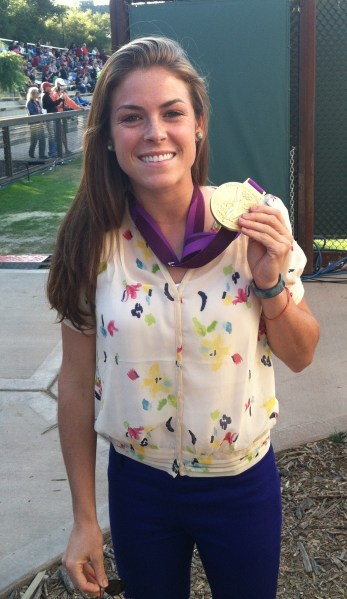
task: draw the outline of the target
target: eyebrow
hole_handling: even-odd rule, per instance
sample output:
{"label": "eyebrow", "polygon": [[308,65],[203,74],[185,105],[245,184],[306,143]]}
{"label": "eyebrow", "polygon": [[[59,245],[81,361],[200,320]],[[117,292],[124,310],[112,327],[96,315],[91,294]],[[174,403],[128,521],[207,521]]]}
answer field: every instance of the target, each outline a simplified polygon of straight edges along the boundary
{"label": "eyebrow", "polygon": [[[125,104],[120,106],[116,109],[116,113],[117,112],[122,109],[138,110],[142,110],[143,108],[144,107],[138,105],[132,104]],[[185,101],[183,99],[179,98],[175,98],[175,99],[167,101],[160,105],[160,108],[166,108],[174,104],[179,103],[183,103],[184,105]]]}

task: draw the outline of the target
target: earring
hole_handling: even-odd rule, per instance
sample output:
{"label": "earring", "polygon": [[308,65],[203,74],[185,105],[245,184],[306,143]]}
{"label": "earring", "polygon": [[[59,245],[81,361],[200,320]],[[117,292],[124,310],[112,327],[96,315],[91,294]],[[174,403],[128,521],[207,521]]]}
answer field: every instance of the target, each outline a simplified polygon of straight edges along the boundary
{"label": "earring", "polygon": [[107,150],[111,152],[114,151],[113,145],[110,143],[107,145]]}
{"label": "earring", "polygon": [[199,131],[196,132],[196,141],[201,141],[203,138],[203,132],[199,130]]}

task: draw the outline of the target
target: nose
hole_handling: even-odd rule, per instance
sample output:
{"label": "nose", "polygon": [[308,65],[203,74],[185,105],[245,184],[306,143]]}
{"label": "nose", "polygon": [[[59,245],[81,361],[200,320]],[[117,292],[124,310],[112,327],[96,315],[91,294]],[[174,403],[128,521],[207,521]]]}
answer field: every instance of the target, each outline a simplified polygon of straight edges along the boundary
{"label": "nose", "polygon": [[144,137],[145,141],[152,141],[154,142],[163,141],[167,136],[165,128],[158,118],[152,118],[148,119]]}

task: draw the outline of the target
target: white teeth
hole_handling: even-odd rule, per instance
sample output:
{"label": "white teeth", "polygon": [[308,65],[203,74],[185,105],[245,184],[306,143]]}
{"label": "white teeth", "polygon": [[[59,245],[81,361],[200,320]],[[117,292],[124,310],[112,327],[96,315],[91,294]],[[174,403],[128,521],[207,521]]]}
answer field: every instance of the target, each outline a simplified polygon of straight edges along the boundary
{"label": "white teeth", "polygon": [[175,153],[167,153],[165,154],[156,155],[148,156],[142,156],[141,159],[142,161],[147,162],[159,162],[173,158],[174,154]]}

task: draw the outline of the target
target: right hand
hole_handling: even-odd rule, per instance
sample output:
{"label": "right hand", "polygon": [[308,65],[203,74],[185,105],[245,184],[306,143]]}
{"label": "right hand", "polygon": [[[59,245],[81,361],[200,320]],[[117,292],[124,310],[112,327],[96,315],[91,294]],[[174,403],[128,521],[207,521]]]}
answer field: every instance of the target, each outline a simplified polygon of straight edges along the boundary
{"label": "right hand", "polygon": [[81,525],[75,523],[70,536],[67,547],[62,558],[62,562],[68,572],[76,590],[96,596],[100,595],[100,587],[105,588],[108,584],[104,567],[103,554],[103,538],[102,533],[98,524],[91,524]]}

